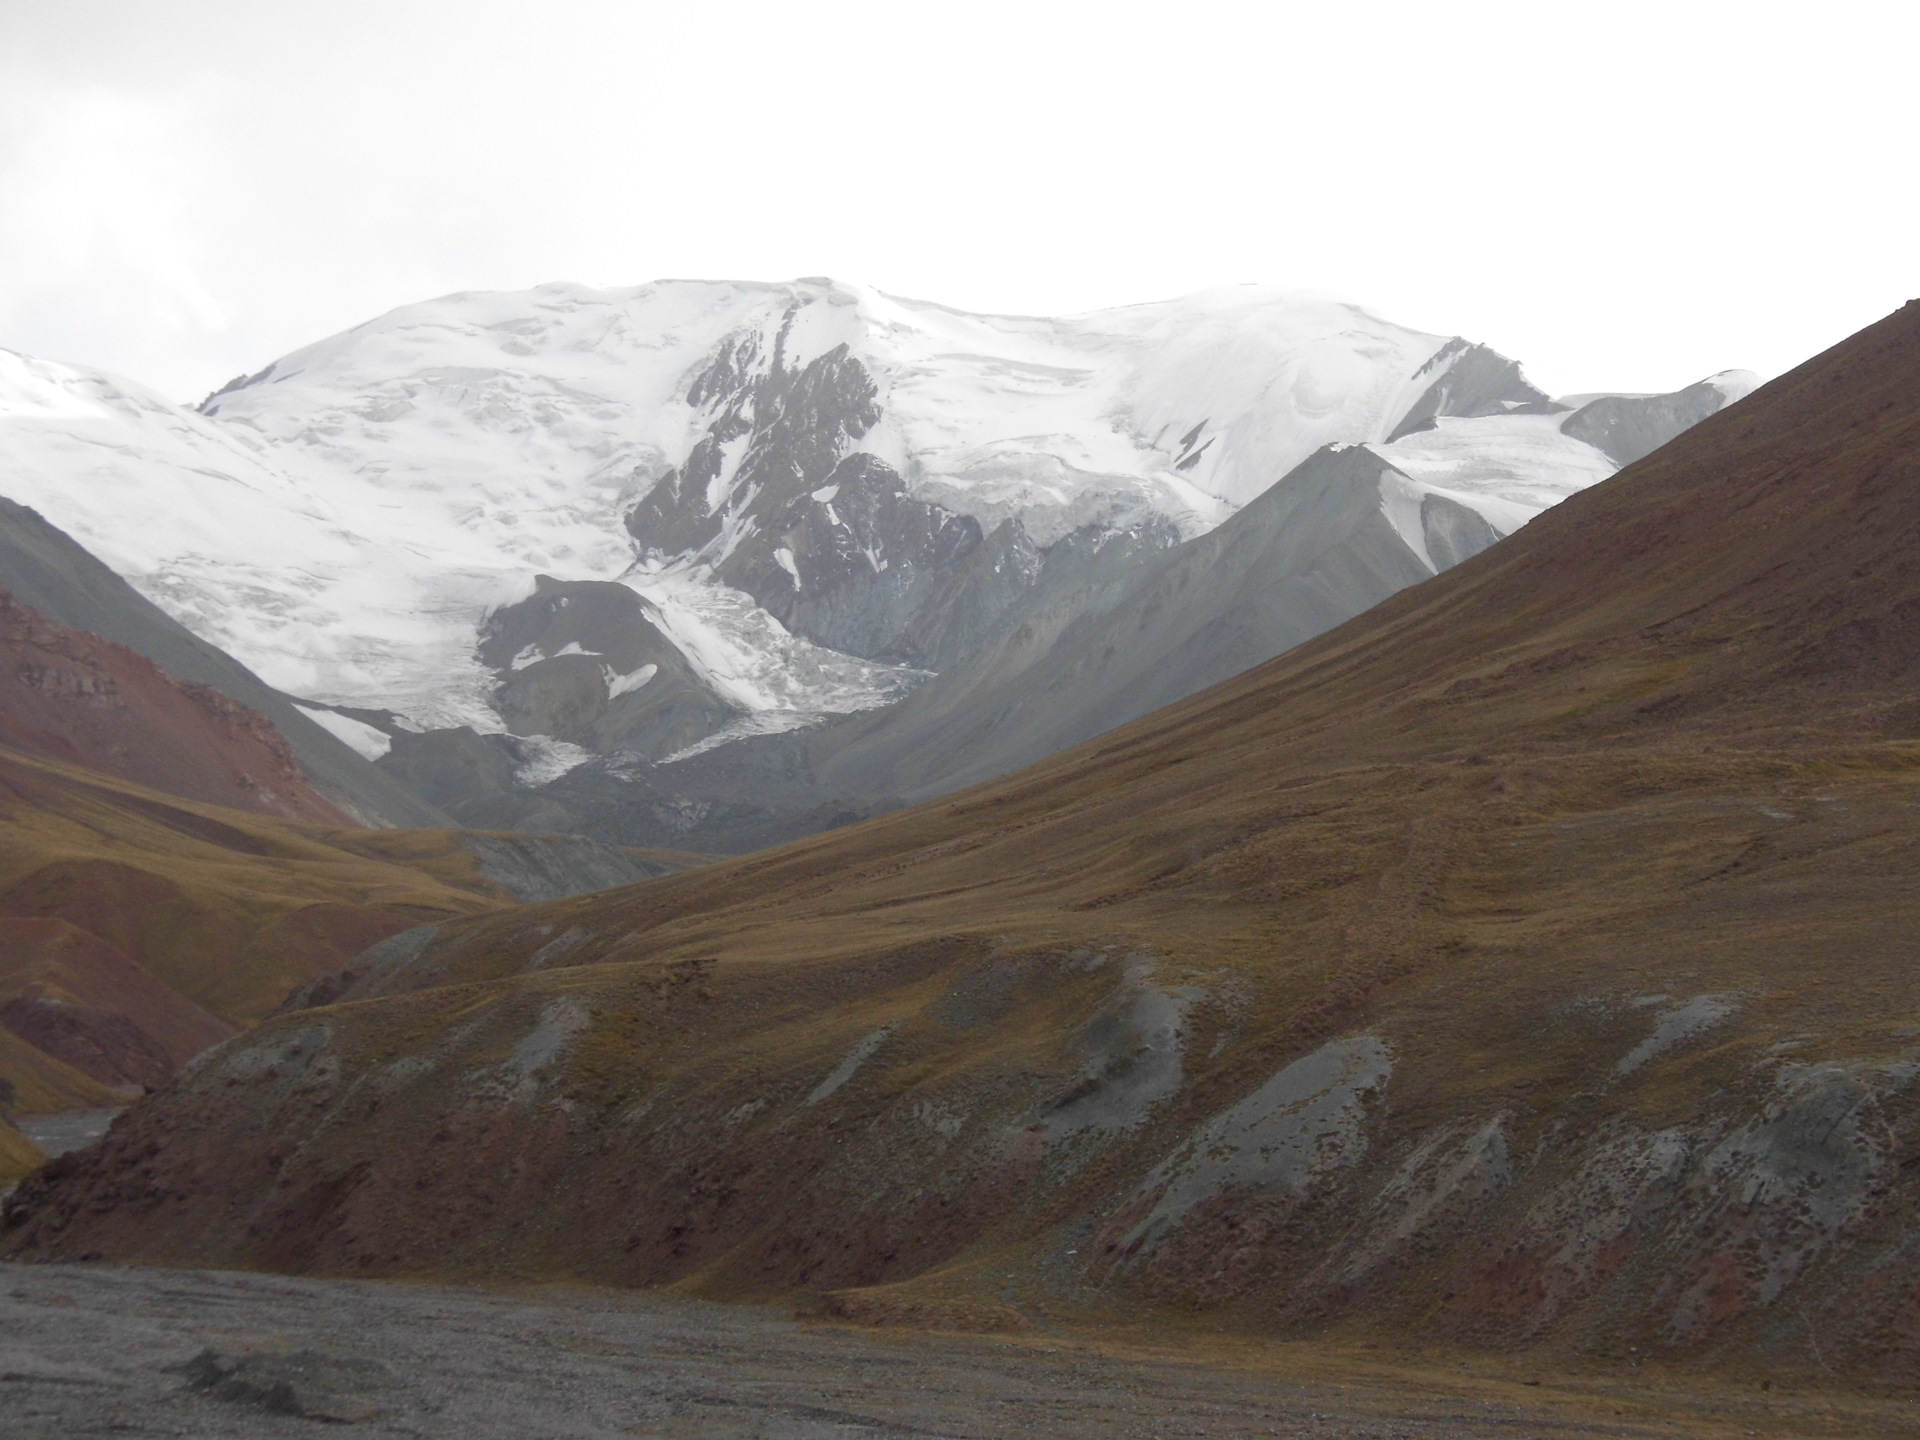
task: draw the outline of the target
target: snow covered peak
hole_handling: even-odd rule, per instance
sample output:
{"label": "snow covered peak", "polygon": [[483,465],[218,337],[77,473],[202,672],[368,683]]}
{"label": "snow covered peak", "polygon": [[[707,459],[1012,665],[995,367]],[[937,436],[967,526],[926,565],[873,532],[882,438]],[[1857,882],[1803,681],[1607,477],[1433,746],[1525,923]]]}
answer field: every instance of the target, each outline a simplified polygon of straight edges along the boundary
{"label": "snow covered peak", "polygon": [[[673,280],[613,290],[554,283],[523,292],[461,293],[403,307],[287,355],[187,411],[114,376],[0,353],[0,491],[39,509],[183,621],[287,690],[330,703],[392,709],[425,726],[498,727],[493,673],[473,656],[485,615],[527,596],[534,576],[625,582],[660,605],[663,629],[732,705],[796,716],[884,703],[987,631],[1069,536],[1158,548],[1213,528],[1327,444],[1371,444],[1422,492],[1473,508],[1503,532],[1616,463],[1569,432],[1511,362],[1467,341],[1423,334],[1325,297],[1249,285],[1064,318],[977,315],[826,278],[777,283]],[[1667,410],[1612,406],[1587,417],[1592,436],[1617,450],[1660,433]],[[1751,380],[1732,371],[1709,382],[1711,409]]]}
{"label": "snow covered peak", "polygon": [[905,477],[913,494],[992,527],[1015,515],[1042,546],[1085,523],[1163,515],[1187,535],[1209,528],[1326,442],[1383,439],[1432,381],[1421,370],[1448,342],[1321,297],[1250,285],[1059,319],[976,315],[826,279],[772,284],[672,280],[612,291],[561,283],[516,293],[463,293],[408,306],[296,352],[206,401],[207,415],[400,487],[518,478],[508,502],[618,505],[686,456],[702,419],[687,399],[692,379],[723,344],[750,345],[763,372],[777,352],[793,371],[844,344],[876,383],[883,418],[862,445]]}
{"label": "snow covered peak", "polygon": [[1758,373],[1743,369],[1729,369],[1709,376],[1702,382],[1718,390],[1729,405],[1745,398],[1763,383]]}

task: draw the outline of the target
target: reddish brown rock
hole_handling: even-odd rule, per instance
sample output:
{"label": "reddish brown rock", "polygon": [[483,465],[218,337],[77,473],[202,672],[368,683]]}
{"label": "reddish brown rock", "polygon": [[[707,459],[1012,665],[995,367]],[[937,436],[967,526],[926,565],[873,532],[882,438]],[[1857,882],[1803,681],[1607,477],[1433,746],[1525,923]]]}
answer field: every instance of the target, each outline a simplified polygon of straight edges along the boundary
{"label": "reddish brown rock", "polygon": [[0,1023],[16,1036],[108,1086],[137,1089],[162,1084],[187,1059],[237,1032],[235,1027],[177,993],[107,941],[62,919],[0,917]]}
{"label": "reddish brown rock", "polygon": [[0,743],[30,754],[76,763],[186,798],[318,824],[346,825],[354,822],[310,785],[281,735],[267,719],[208,686],[176,680],[132,650],[58,624],[0,590]]}

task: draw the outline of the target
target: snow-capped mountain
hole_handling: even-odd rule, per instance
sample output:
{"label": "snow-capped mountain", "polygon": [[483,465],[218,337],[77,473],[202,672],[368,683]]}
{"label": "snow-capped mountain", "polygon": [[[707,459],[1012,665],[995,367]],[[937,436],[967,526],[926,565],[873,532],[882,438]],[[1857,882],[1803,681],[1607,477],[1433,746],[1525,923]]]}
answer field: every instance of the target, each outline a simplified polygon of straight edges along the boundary
{"label": "snow-capped mountain", "polygon": [[[978,316],[821,279],[783,285],[667,281],[620,291],[557,284],[518,294],[461,294],[397,310],[234,381],[191,412],[114,376],[0,352],[0,491],[43,512],[193,630],[230,651],[372,756],[409,731],[509,732],[520,784],[546,782],[597,753],[628,765],[708,752],[726,740],[886,706],[979,653],[1037,596],[1070,594],[1097,553],[1102,583],[1211,532],[1326,446],[1366,444],[1392,468],[1374,502],[1427,574],[1445,565],[1421,519],[1440,501],[1501,534],[1617,468],[1622,456],[1744,393],[1752,378],[1730,373],[1674,397],[1605,397],[1574,412],[1530,386],[1512,362],[1468,341],[1411,331],[1344,304],[1250,286],[1064,319]],[[600,618],[590,627],[548,613],[578,599]]]}

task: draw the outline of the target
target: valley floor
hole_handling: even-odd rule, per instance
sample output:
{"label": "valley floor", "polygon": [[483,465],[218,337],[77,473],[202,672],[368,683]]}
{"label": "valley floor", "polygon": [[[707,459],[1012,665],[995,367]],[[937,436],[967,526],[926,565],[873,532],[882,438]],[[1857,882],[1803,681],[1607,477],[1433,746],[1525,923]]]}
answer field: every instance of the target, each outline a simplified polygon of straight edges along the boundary
{"label": "valley floor", "polygon": [[107,1434],[263,1437],[315,1434],[319,1421],[341,1435],[457,1437],[762,1437],[766,1440],[890,1440],[894,1437],[1340,1437],[1346,1440],[1436,1440],[1440,1437],[1920,1435],[1920,1417],[1910,1406],[1820,1395],[1709,1390],[1640,1376],[1563,1378],[1393,1361],[1305,1345],[1182,1342],[1152,1349],[1111,1333],[1026,1334],[1014,1339],[857,1330],[796,1320],[780,1311],[592,1289],[485,1290],[418,1284],[297,1279],[257,1274],[9,1264],[0,1268],[0,1436],[15,1440]]}
{"label": "valley floor", "polygon": [[102,1137],[124,1107],[80,1109],[11,1116],[11,1123],[49,1157],[86,1147]]}

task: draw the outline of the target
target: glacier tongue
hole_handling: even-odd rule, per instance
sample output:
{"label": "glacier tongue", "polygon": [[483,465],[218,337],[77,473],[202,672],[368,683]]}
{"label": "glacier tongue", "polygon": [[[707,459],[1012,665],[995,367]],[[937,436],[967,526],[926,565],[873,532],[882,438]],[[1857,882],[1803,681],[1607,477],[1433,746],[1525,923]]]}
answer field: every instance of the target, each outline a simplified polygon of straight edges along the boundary
{"label": "glacier tongue", "polygon": [[1499,533],[1509,534],[1541,511],[1612,474],[1617,467],[1607,456],[1585,442],[1560,432],[1558,415],[1516,414],[1439,420],[1434,428],[1405,435],[1393,442],[1369,447],[1423,489],[1445,496],[1480,512]]}
{"label": "glacier tongue", "polygon": [[844,655],[795,636],[744,593],[714,581],[705,565],[642,561],[620,579],[658,607],[662,626],[716,690],[755,717],[734,722],[729,734],[777,733],[831,713],[849,713],[892,704],[929,676],[926,671]]}

